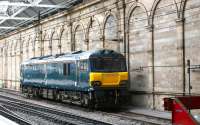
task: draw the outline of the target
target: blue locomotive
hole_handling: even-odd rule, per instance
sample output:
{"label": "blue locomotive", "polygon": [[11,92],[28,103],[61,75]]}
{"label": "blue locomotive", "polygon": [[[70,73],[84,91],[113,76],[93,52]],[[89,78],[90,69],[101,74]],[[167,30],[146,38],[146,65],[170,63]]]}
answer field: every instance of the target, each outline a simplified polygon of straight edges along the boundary
{"label": "blue locomotive", "polygon": [[112,50],[103,49],[103,50],[88,51],[86,52],[80,51],[72,53],[55,55],[56,56],[50,56],[36,57],[26,61],[21,64],[21,92],[27,96],[34,96],[57,100],[61,101],[66,102],[74,103],[89,107],[115,106],[124,103],[124,99],[126,98],[127,94],[128,74],[127,70],[125,57],[123,55]]}

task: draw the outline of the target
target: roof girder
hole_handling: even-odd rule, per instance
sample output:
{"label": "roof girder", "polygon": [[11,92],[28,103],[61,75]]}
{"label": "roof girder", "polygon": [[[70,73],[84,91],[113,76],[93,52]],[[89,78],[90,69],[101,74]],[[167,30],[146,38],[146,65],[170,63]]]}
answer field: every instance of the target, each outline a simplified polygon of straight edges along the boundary
{"label": "roof girder", "polygon": [[65,6],[57,5],[42,4],[33,3],[27,4],[29,3],[15,2],[0,2],[0,6],[9,6],[24,7],[35,7],[50,8],[67,8]]}

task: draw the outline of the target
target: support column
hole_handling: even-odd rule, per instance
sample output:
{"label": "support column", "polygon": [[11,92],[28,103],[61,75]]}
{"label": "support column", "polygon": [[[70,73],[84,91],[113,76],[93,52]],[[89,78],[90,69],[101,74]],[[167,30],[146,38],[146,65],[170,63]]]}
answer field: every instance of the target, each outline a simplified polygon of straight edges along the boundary
{"label": "support column", "polygon": [[179,59],[178,57],[178,62],[180,62],[179,66],[180,64],[182,67],[182,84],[183,82],[182,86],[183,90],[183,95],[185,95],[186,91],[186,85],[185,70],[186,66],[185,61],[185,42],[184,33],[185,35],[184,28],[184,19],[180,18],[176,20],[177,28],[177,48],[179,55],[178,54]]}
{"label": "support column", "polygon": [[[15,60],[15,78],[14,79],[15,83],[14,81],[15,85],[15,90],[17,90],[16,84],[17,82],[17,71],[16,73],[17,69],[16,66],[17,68],[17,62],[16,64],[17,58],[16,60],[17,56],[17,52],[14,52]],[[15,51],[16,51],[16,50],[15,49]]]}
{"label": "support column", "polygon": [[152,86],[152,108],[154,109],[156,108],[155,103],[155,75],[154,71],[155,71],[154,67],[155,69],[154,65],[155,67],[154,60],[154,33],[153,31],[154,27],[153,25],[149,25],[148,27],[147,25],[147,28],[149,32],[149,38],[148,51],[147,49],[149,58],[150,59],[148,65],[151,67],[148,67],[150,71],[150,75],[149,80]]}

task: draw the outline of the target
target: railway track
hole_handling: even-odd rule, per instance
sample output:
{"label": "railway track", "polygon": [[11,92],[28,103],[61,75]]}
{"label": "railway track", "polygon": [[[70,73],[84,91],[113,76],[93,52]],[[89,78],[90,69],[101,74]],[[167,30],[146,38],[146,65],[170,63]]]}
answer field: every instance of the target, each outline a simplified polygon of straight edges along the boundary
{"label": "railway track", "polygon": [[11,120],[16,123],[20,124],[21,125],[31,125],[31,123],[22,118],[16,114],[4,107],[5,106],[0,105],[0,114],[5,117]]}
{"label": "railway track", "polygon": [[56,124],[71,125],[107,125],[111,125],[111,124],[86,118],[75,115],[64,111],[58,110],[51,108],[46,107],[39,105],[33,104],[20,100],[12,98],[5,96],[0,95],[0,104],[7,108],[8,109],[14,111],[18,111],[33,115],[38,116],[46,120],[51,120],[49,121]]}
{"label": "railway track", "polygon": [[[131,112],[121,111],[115,113],[111,112],[103,111],[97,111],[95,110],[96,113],[102,114],[107,116],[116,117],[120,117],[120,119],[130,120],[136,123],[143,125],[170,125],[171,123],[170,119],[167,119],[153,116],[142,114],[135,113]],[[4,92],[4,91],[9,94],[16,95],[16,91],[9,90],[9,91],[0,89],[0,92]],[[36,111],[41,110],[48,110],[48,107],[43,106],[39,105],[38,104]],[[83,108],[76,106],[69,106],[71,107],[78,110],[85,111],[85,108]],[[24,108],[27,104],[30,108],[32,107],[28,105],[33,105],[31,103],[24,101],[22,101],[22,105],[23,105],[25,104]],[[11,100],[16,102],[20,102],[20,100],[12,98],[11,99]],[[51,108],[51,113],[54,112],[58,111],[56,110]],[[18,93],[17,96],[20,96],[20,93]],[[46,118],[47,119],[49,119],[50,116]],[[18,109],[15,109],[13,106],[13,110],[14,109],[16,110]],[[61,114],[65,115],[62,112],[61,113]],[[1,96],[0,94],[0,98],[2,98]],[[55,102],[49,101],[53,103]],[[62,105],[60,106],[65,106],[63,105]],[[60,112],[60,111],[58,112],[59,114]],[[38,114],[36,113],[35,113],[36,115]],[[9,107],[12,108],[11,106]],[[8,98],[10,98],[9,96]]]}

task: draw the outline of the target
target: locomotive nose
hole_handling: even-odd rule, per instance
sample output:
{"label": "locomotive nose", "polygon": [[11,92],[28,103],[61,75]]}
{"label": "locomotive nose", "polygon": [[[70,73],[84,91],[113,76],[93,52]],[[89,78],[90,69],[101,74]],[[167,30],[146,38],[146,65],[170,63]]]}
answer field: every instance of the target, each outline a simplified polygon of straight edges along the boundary
{"label": "locomotive nose", "polygon": [[113,73],[90,73],[90,82],[93,87],[94,83],[102,83],[97,86],[104,87],[117,87],[121,86],[121,83],[125,84],[127,82],[123,82],[128,80],[128,73],[126,72],[117,72]]}

